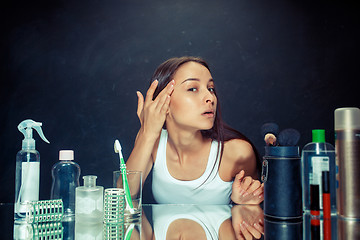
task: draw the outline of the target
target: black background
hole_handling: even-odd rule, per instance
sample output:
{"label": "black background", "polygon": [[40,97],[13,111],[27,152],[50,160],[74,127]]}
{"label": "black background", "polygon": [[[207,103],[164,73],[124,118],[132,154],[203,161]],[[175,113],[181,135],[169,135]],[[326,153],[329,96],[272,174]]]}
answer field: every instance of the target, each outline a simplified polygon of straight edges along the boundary
{"label": "black background", "polygon": [[[300,147],[311,141],[311,128],[325,128],[327,141],[334,144],[333,118],[334,110],[339,107],[360,107],[359,88],[359,8],[345,1],[270,1],[264,0],[242,1],[189,0],[177,1],[116,0],[34,1],[6,1],[1,3],[0,88],[0,158],[1,164],[0,177],[1,187],[0,202],[14,202],[15,162],[16,153],[21,149],[22,134],[17,130],[17,124],[26,119],[32,119],[43,123],[43,132],[51,143],[46,145],[35,132],[36,148],[41,153],[41,180],[40,199],[49,199],[51,183],[51,166],[57,162],[59,149],[75,149],[75,162],[80,164],[83,175],[94,174],[98,176],[98,186],[112,187],[112,171],[119,168],[118,158],[113,149],[114,139],[120,140],[125,158],[129,157],[139,125],[136,113],[137,100],[136,91],[146,92],[150,76],[159,64],[170,57],[188,55],[202,56],[209,63],[214,77],[225,121],[249,137],[263,154],[263,144],[260,128],[264,122],[277,122],[281,129],[294,128],[301,132]],[[152,202],[148,184],[144,190],[144,202]]]}

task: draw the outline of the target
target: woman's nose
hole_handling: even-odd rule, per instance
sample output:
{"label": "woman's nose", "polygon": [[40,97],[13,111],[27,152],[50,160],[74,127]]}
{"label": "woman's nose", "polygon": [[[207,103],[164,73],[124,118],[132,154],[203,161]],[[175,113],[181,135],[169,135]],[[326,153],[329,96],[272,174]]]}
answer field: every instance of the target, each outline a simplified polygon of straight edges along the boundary
{"label": "woman's nose", "polygon": [[207,103],[211,102],[210,103],[214,104],[215,95],[209,91],[207,89],[205,96],[205,102]]}

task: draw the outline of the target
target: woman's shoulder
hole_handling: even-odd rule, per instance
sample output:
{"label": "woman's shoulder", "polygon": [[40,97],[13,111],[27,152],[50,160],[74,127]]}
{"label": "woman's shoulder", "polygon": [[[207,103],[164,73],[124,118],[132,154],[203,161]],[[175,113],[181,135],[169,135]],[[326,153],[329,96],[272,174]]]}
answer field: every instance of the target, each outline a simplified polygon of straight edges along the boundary
{"label": "woman's shoulder", "polygon": [[[167,130],[163,129],[162,130],[159,135],[156,141],[155,142],[152,152],[152,160],[154,164],[157,156],[157,155],[159,147],[160,141],[161,141],[163,145],[164,143],[164,142],[162,142],[167,140],[167,134],[168,136]],[[164,150],[165,152],[165,149],[161,149],[159,150]],[[166,141],[165,143],[166,144]]]}
{"label": "woman's shoulder", "polygon": [[252,146],[249,142],[248,142],[242,139],[233,139],[226,141],[224,144],[223,158],[233,162],[244,163],[251,160],[256,157]]}
{"label": "woman's shoulder", "polygon": [[225,141],[223,153],[222,158],[220,165],[219,172],[222,179],[227,181],[234,178],[236,174],[240,172],[240,170],[244,170],[249,176],[254,171],[256,164],[256,158],[255,153],[250,143],[244,140],[240,139],[230,139],[232,140]]}

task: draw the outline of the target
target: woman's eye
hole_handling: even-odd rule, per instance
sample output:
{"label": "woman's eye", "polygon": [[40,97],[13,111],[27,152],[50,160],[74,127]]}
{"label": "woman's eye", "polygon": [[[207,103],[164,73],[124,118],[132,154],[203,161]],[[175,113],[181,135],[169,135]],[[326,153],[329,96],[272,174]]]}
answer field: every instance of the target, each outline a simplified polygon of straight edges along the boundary
{"label": "woman's eye", "polygon": [[190,88],[189,87],[188,91],[194,92],[198,90],[195,88]]}
{"label": "woman's eye", "polygon": [[211,87],[207,89],[211,92],[215,92],[215,88]]}

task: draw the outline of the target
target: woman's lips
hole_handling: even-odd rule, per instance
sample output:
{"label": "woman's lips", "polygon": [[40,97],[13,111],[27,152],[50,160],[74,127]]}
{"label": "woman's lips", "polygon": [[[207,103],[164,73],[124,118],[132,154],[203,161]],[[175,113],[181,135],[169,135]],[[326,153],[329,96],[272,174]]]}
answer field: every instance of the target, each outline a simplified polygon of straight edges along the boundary
{"label": "woman's lips", "polygon": [[213,111],[207,111],[202,114],[203,115],[207,117],[212,118],[213,118],[215,114],[214,113]]}

